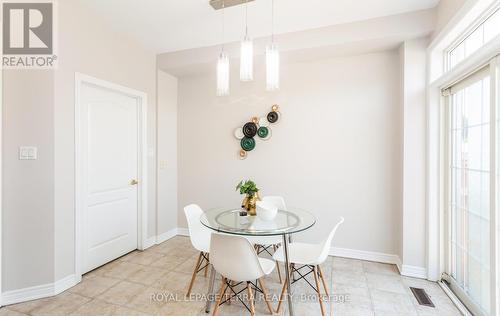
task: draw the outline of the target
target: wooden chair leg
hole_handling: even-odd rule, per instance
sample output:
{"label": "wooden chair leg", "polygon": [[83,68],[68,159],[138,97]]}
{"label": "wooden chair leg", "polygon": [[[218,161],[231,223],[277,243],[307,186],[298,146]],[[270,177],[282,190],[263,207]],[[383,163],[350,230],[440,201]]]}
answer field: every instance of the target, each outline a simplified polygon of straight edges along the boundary
{"label": "wooden chair leg", "polygon": [[254,304],[253,299],[253,293],[250,284],[252,283],[248,282],[247,283],[247,289],[249,301],[250,310],[251,314],[251,316],[254,316],[255,314]]}
{"label": "wooden chair leg", "polygon": [[[276,312],[276,313],[280,313],[280,311],[284,296],[286,288],[287,288],[287,279],[285,278],[279,300],[278,305]],[[290,264],[289,273],[289,278],[288,278],[291,282],[292,276],[292,267]],[[286,275],[286,272],[285,273]]]}
{"label": "wooden chair leg", "polygon": [[205,270],[204,272],[204,276],[207,277],[208,272],[208,268],[210,264],[209,263],[209,255],[208,253],[206,254],[207,258],[207,263],[204,270]]}
{"label": "wooden chair leg", "polygon": [[227,288],[226,279],[225,277],[222,277],[221,287],[219,293],[219,294],[216,298],[216,300],[212,316],[216,316],[221,302],[222,296],[225,292],[226,288]]}
{"label": "wooden chair leg", "polygon": [[328,288],[326,284],[326,282],[324,278],[324,275],[322,271],[320,266],[318,264],[317,268],[318,266],[319,275],[321,279],[323,286],[325,290],[325,294],[329,297],[330,296],[329,293]]}
{"label": "wooden chair leg", "polygon": [[186,295],[187,296],[189,296],[191,292],[193,286],[197,273],[197,271],[199,268],[200,267],[203,256],[201,255],[203,254],[201,251],[197,261],[196,265],[195,265],[191,280],[189,286],[188,291]]}
{"label": "wooden chair leg", "polygon": [[[280,266],[278,261],[274,261],[276,262],[276,266],[279,279],[279,283],[281,284],[282,283],[282,279],[280,270]],[[276,251],[276,245],[273,245],[274,254]]]}
{"label": "wooden chair leg", "polygon": [[282,290],[280,295],[278,305],[276,311],[276,313],[280,314],[281,307],[283,300],[286,289],[287,284],[287,280],[285,280],[283,284]]}
{"label": "wooden chair leg", "polygon": [[319,303],[321,308],[322,316],[325,316],[325,313],[323,301],[321,296],[319,280],[318,279],[318,271],[317,266],[314,266],[314,270],[313,272],[316,286],[317,290],[318,297]]}
{"label": "wooden chair leg", "polygon": [[273,311],[270,303],[268,299],[269,297],[267,289],[264,283],[263,278],[262,278],[258,280],[259,283],[263,293],[265,302],[269,311],[271,315],[273,315]]}
{"label": "wooden chair leg", "polygon": [[[227,304],[230,305],[231,305],[231,297],[230,295],[232,294],[229,294],[229,300],[227,300]],[[234,281],[227,281],[229,282],[229,286],[233,287],[232,286],[234,285]]]}

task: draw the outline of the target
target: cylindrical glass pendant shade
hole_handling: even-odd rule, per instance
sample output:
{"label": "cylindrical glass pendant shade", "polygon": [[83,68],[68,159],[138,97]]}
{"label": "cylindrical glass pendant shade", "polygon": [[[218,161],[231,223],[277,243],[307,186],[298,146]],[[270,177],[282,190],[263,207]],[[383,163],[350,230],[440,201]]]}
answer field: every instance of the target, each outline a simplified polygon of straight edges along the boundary
{"label": "cylindrical glass pendant shade", "polygon": [[224,96],[229,94],[229,75],[230,69],[228,56],[223,52],[221,52],[217,62],[217,96]]}
{"label": "cylindrical glass pendant shade", "polygon": [[269,91],[279,89],[279,77],[280,61],[279,52],[278,48],[276,44],[272,43],[266,47],[266,89]]}
{"label": "cylindrical glass pendant shade", "polygon": [[253,42],[249,37],[245,36],[244,40],[241,42],[240,61],[240,81],[249,81],[253,80]]}

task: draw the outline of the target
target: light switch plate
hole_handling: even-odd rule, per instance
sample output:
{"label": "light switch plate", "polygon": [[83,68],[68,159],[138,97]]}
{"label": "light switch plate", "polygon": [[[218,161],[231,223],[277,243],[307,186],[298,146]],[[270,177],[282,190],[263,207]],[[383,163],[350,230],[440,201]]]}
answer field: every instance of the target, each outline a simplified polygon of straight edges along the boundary
{"label": "light switch plate", "polygon": [[19,160],[36,160],[37,158],[37,147],[29,146],[22,146],[20,147],[19,148]]}
{"label": "light switch plate", "polygon": [[159,165],[160,170],[165,170],[167,167],[167,161],[165,160],[160,160],[160,167]]}

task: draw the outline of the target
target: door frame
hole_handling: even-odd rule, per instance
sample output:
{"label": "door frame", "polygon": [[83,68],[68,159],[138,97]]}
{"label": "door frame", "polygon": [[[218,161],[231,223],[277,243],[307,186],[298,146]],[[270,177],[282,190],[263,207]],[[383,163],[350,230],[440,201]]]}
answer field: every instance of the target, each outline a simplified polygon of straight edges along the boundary
{"label": "door frame", "polygon": [[83,214],[85,199],[85,195],[83,191],[83,185],[86,181],[87,174],[85,174],[82,162],[82,158],[85,153],[82,141],[82,107],[80,103],[81,88],[84,84],[88,84],[127,95],[136,99],[138,106],[138,153],[138,225],[137,230],[138,236],[137,245],[138,249],[142,250],[146,248],[147,236],[147,200],[148,195],[147,178],[147,155],[148,151],[147,142],[147,94],[143,92],[110,82],[77,72],[75,74],[75,275],[78,283],[81,281],[82,274],[83,254],[83,242],[82,238],[83,228]]}

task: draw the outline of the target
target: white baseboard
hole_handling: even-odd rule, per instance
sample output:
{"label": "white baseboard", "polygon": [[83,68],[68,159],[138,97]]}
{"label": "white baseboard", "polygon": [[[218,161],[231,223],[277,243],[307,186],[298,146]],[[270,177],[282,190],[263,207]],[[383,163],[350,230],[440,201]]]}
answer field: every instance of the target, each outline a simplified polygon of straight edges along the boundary
{"label": "white baseboard", "polygon": [[348,258],[392,264],[396,265],[401,275],[416,278],[427,279],[427,272],[426,268],[417,266],[407,265],[402,264],[401,260],[398,255],[367,251],[351,249],[344,248],[332,247],[330,253],[330,255]]}
{"label": "white baseboard", "polygon": [[401,275],[411,277],[425,279],[427,279],[427,269],[423,267],[414,266],[410,265],[402,265],[402,267],[400,271]]}
{"label": "white baseboard", "polygon": [[59,294],[68,289],[74,286],[80,282],[81,281],[81,277],[77,277],[76,275],[70,275],[66,277],[55,282],[54,287],[54,295],[55,295]]}
{"label": "white baseboard", "polygon": [[143,246],[143,250],[144,250],[155,245],[155,244],[159,244],[172,238],[178,235],[179,235],[179,228],[174,228],[157,236],[150,237],[148,238]]}
{"label": "white baseboard", "polygon": [[156,236],[152,236],[154,237],[150,237],[145,240],[142,246],[142,249],[139,248],[139,250],[145,250],[151,247],[156,244],[156,240],[157,240]]}
{"label": "white baseboard", "polygon": [[400,264],[400,260],[398,256],[393,254],[389,254],[360,250],[350,249],[346,248],[332,247],[329,254],[333,256],[343,257],[352,259],[356,259],[369,261],[373,261],[382,263],[386,263],[398,265]]}
{"label": "white baseboard", "polygon": [[174,237],[178,234],[178,228],[175,228],[168,231],[157,236],[156,240],[156,244],[159,244]]}
{"label": "white baseboard", "polygon": [[177,228],[177,234],[181,236],[189,236],[189,229],[187,228]]}
{"label": "white baseboard", "polygon": [[75,285],[79,282],[78,278],[74,275],[70,275],[53,283],[51,283],[40,285],[9,291],[2,293],[2,305],[8,305],[32,300],[44,298],[52,296],[59,294],[64,291]]}

